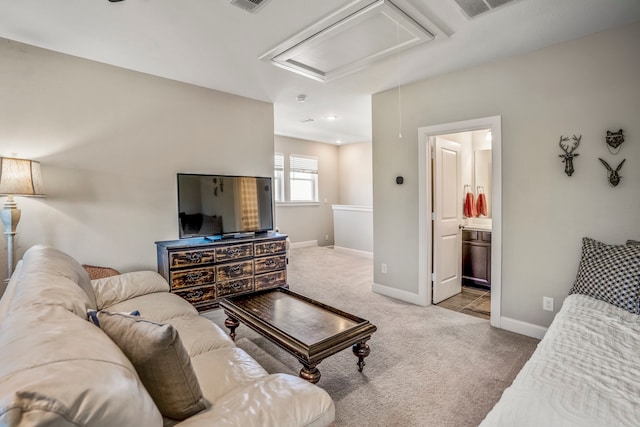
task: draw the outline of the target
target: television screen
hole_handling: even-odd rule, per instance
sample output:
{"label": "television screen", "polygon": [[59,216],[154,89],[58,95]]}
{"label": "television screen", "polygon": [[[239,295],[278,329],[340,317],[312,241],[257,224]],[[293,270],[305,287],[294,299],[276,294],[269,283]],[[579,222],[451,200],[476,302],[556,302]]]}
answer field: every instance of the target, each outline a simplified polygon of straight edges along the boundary
{"label": "television screen", "polygon": [[273,229],[273,208],[272,177],[252,177],[219,175],[185,174],[179,173],[177,177],[179,234],[179,238],[218,236],[255,232],[265,232]]}

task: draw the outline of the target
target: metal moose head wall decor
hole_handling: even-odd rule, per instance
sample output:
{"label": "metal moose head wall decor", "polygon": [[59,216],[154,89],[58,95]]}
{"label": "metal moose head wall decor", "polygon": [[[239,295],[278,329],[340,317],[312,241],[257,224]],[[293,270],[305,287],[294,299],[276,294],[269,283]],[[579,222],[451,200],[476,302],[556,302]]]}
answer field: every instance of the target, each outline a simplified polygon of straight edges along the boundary
{"label": "metal moose head wall decor", "polygon": [[608,130],[606,135],[605,140],[608,149],[611,154],[616,154],[619,150],[620,146],[624,141],[623,129],[621,129],[615,132],[609,131]]}
{"label": "metal moose head wall decor", "polygon": [[579,147],[582,136],[577,137],[574,134],[572,138],[573,142],[574,143],[563,145],[563,142],[569,141],[569,137],[560,136],[559,147],[563,150],[565,154],[560,154],[559,157],[563,158],[563,163],[565,163],[565,173],[570,177],[575,171],[573,163],[573,159],[579,155],[578,153],[574,154],[574,151]]}
{"label": "metal moose head wall decor", "polygon": [[615,170],[613,170],[607,162],[601,158],[598,158],[601,162],[606,168],[608,172],[608,179],[610,184],[614,187],[618,185],[621,179],[620,175],[619,177],[619,172],[621,169],[626,160],[627,159],[623,159],[623,161],[619,164]]}

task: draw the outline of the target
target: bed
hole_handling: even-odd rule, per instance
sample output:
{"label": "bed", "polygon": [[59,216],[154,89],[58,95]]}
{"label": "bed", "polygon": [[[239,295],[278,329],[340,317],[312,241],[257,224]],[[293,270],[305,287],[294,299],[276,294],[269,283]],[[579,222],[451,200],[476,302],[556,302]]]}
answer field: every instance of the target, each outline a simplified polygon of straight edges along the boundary
{"label": "bed", "polygon": [[583,253],[575,284],[533,355],[480,425],[481,427],[504,426],[574,426],[587,427],[640,426],[640,246],[628,245],[608,245],[589,239],[583,239]]}

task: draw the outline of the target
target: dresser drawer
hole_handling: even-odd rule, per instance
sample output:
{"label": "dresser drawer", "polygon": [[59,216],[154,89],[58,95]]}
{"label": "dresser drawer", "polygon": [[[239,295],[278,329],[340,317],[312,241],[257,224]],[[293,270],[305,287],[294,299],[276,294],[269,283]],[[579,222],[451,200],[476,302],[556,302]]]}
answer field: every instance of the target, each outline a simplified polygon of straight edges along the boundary
{"label": "dresser drawer", "polygon": [[211,266],[202,268],[183,270],[185,271],[171,271],[171,290],[177,289],[210,284],[215,283],[216,280],[215,267]]}
{"label": "dresser drawer", "polygon": [[215,249],[216,258],[217,262],[231,261],[232,260],[245,258],[253,256],[253,243],[247,243],[245,244],[231,245],[227,246],[219,247]]}
{"label": "dresser drawer", "polygon": [[286,270],[281,270],[275,272],[263,274],[255,276],[255,287],[256,291],[263,289],[277,287],[286,285]]}
{"label": "dresser drawer", "polygon": [[233,294],[244,292],[248,292],[253,291],[253,278],[247,278],[245,279],[236,280],[220,283],[217,286],[217,294],[219,298]]}
{"label": "dresser drawer", "polygon": [[269,241],[265,242],[255,243],[255,256],[283,253],[286,251],[286,243],[283,239],[278,241]]}
{"label": "dresser drawer", "polygon": [[171,252],[169,255],[170,264],[169,266],[171,269],[176,268],[201,265],[213,263],[215,262],[215,250],[211,249],[198,249],[196,250],[188,250]]}
{"label": "dresser drawer", "polygon": [[219,265],[217,268],[217,272],[216,277],[218,282],[221,282],[229,280],[238,279],[254,275],[253,274],[253,260],[248,261]]}
{"label": "dresser drawer", "polygon": [[255,258],[255,268],[254,270],[255,274],[267,273],[267,272],[284,269],[286,266],[286,255],[278,255],[280,256],[275,256],[259,258]]}
{"label": "dresser drawer", "polygon": [[183,298],[192,304],[196,305],[208,302],[211,300],[215,300],[216,296],[216,288],[215,284],[210,286],[206,286],[195,288],[174,292],[177,295]]}

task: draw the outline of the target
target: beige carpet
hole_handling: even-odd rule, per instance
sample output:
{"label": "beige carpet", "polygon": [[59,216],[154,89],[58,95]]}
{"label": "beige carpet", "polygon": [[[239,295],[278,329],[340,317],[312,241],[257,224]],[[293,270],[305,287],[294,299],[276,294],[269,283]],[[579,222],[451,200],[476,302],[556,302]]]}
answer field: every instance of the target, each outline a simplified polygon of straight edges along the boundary
{"label": "beige carpet", "polygon": [[[362,374],[357,371],[355,356],[347,349],[323,361],[318,367],[322,375],[318,385],[328,391],[336,405],[336,426],[477,426],[496,402],[534,350],[538,340],[490,327],[489,321],[434,306],[420,307],[370,292],[373,276],[371,260],[321,247],[293,249],[288,272],[290,289],[369,320],[379,328],[369,342],[371,351]],[[285,372],[297,375],[301,366],[294,357],[284,352],[242,324],[237,331],[237,345],[248,352],[270,372]],[[224,312],[217,310],[205,314],[224,328]]]}

